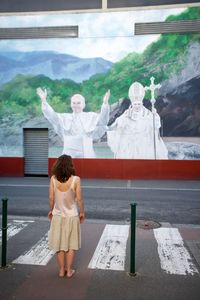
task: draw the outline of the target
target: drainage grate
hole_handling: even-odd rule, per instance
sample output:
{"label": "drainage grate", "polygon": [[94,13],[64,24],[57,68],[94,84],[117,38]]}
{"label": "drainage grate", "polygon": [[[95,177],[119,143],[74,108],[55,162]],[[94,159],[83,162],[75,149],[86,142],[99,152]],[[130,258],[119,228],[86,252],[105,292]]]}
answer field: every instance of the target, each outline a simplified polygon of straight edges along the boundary
{"label": "drainage grate", "polygon": [[161,224],[157,222],[150,220],[137,220],[136,223],[136,227],[143,229],[153,229],[161,227]]}

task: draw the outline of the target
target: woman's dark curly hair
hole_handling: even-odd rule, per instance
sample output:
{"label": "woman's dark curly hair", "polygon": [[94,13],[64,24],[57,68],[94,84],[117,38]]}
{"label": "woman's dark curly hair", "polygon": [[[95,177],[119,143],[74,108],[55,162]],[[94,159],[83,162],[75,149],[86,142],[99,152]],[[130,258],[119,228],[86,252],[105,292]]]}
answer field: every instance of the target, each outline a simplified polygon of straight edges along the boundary
{"label": "woman's dark curly hair", "polygon": [[64,154],[59,157],[58,158],[54,164],[52,168],[52,175],[54,175],[58,181],[62,182],[66,182],[70,177],[71,175],[75,175],[75,171],[72,160],[71,156],[67,155]]}

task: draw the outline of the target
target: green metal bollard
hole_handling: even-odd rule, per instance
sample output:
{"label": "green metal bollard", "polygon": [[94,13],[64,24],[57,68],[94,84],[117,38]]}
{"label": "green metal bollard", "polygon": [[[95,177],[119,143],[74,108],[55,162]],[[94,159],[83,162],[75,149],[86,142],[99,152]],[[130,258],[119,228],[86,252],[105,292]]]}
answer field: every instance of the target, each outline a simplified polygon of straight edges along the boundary
{"label": "green metal bollard", "polygon": [[135,267],[135,245],[136,227],[136,203],[132,203],[131,206],[131,226],[130,243],[130,271],[129,275],[132,276],[136,276]]}
{"label": "green metal bollard", "polygon": [[7,249],[7,203],[8,199],[6,198],[4,199],[2,199],[2,254],[1,263],[1,267],[4,268],[6,267],[6,263]]}

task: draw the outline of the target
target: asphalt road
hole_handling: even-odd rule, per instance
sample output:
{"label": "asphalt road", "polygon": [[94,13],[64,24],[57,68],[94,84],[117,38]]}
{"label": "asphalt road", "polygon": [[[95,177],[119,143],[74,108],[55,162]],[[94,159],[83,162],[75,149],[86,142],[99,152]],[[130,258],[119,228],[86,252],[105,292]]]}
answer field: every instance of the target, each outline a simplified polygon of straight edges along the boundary
{"label": "asphalt road", "polygon": [[[152,220],[158,222],[168,222],[176,224],[200,224],[200,181],[184,181],[132,180],[112,180],[82,179],[82,187],[85,205],[86,217],[89,219],[113,220],[118,221],[130,219],[130,203],[137,203],[136,215],[138,220]],[[6,178],[0,177],[0,198],[8,197],[8,214],[22,216],[47,216],[48,208],[48,190],[49,178],[45,177]],[[0,208],[1,213],[2,207]]]}

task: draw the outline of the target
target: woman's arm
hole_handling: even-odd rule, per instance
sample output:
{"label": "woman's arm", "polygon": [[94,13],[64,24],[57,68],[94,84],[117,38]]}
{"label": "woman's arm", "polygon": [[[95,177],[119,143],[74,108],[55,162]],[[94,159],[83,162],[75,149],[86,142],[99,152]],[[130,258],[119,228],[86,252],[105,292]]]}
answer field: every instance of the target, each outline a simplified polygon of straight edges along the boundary
{"label": "woman's arm", "polygon": [[48,214],[48,217],[51,221],[52,217],[52,212],[54,205],[54,188],[53,179],[53,175],[50,180],[49,191],[49,202],[50,210]]}
{"label": "woman's arm", "polygon": [[81,185],[81,181],[79,177],[77,177],[75,188],[77,202],[78,202],[79,209],[79,213],[80,223],[83,223],[85,218],[84,207],[84,202],[82,196]]}

